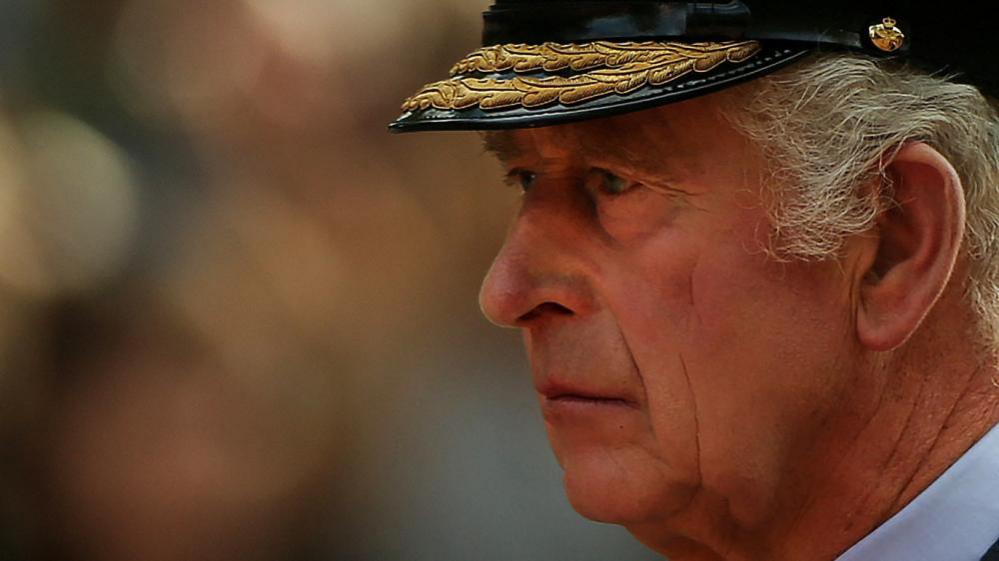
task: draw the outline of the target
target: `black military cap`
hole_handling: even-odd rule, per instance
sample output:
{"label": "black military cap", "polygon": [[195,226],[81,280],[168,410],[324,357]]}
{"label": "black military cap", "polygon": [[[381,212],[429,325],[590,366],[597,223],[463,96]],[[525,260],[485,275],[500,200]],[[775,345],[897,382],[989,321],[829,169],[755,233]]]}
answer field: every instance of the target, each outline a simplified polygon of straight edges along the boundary
{"label": "black military cap", "polygon": [[395,132],[427,130],[476,130],[533,127],[611,115],[662,105],[715,91],[767,74],[817,52],[850,51],[897,59],[975,86],[988,95],[999,96],[999,84],[991,18],[970,2],[941,3],[911,0],[862,0],[832,1],[748,0],[713,3],[671,2],[656,0],[498,0],[484,14],[483,46],[454,65],[449,79],[428,84],[403,103],[403,114],[389,126]]}

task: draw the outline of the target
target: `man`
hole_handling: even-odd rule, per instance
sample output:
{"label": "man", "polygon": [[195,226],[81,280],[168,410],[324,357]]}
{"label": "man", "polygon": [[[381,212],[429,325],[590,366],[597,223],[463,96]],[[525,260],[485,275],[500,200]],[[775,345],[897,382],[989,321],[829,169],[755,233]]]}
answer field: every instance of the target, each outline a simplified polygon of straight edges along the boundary
{"label": "man", "polygon": [[989,99],[999,88],[987,20],[954,6],[844,1],[806,7],[790,2],[666,3],[653,0],[583,2],[498,0],[485,15],[484,47],[457,64],[450,79],[428,85],[407,101],[395,130],[489,130],[485,140],[507,168],[509,181],[523,190],[522,206],[482,289],[481,306],[491,321],[523,331],[546,424],[573,506],[587,518],[624,525],[642,542],[675,561],[974,561],[999,557],[999,411],[999,119]]}

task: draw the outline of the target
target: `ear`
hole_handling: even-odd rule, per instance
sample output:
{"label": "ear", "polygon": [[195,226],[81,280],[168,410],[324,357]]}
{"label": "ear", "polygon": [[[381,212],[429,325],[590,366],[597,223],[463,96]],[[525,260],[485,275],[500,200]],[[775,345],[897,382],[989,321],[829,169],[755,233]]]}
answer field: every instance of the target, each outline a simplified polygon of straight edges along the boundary
{"label": "ear", "polygon": [[957,172],[947,159],[933,148],[921,142],[913,142],[902,147],[887,166],[886,173],[893,182],[895,204],[881,215],[877,224],[877,250],[860,285],[857,314],[857,333],[862,344],[874,351],[888,351],[903,345],[920,325],[946,287],[956,262],[965,228],[965,202],[962,184]]}

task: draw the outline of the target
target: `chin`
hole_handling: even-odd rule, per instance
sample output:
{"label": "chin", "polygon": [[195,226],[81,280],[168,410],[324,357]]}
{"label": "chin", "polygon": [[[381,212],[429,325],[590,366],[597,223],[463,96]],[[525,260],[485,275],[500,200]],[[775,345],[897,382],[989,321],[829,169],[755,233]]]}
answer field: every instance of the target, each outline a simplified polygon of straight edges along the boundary
{"label": "chin", "polygon": [[565,490],[570,504],[581,516],[594,521],[628,526],[646,524],[665,519],[688,505],[696,490],[696,481],[686,481],[670,473],[669,468],[660,461],[651,461],[645,454],[623,449],[610,449],[570,455],[559,459],[564,471]]}

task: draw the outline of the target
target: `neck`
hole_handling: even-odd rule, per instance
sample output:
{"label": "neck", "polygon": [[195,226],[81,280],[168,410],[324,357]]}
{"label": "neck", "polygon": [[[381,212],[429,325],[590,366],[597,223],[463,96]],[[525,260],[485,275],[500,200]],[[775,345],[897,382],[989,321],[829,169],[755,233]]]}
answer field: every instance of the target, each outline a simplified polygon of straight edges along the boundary
{"label": "neck", "polygon": [[[828,433],[816,440],[815,448],[795,484],[806,492],[788,496],[788,512],[794,513],[767,538],[767,559],[797,559],[832,560],[904,508],[923,491],[999,421],[999,372],[995,358],[986,358],[966,332],[973,323],[969,313],[937,314],[927,318],[927,323],[904,348],[890,354],[872,357],[867,368],[860,369],[856,384],[867,390],[863,397],[841,407],[836,419],[830,421]],[[941,301],[937,309],[963,310],[954,294],[949,296],[954,302]]]}
{"label": "neck", "polygon": [[811,488],[806,501],[790,511],[796,514],[767,541],[778,554],[768,554],[767,559],[801,559],[832,560],[904,508],[955,462],[999,420],[995,389],[990,380],[996,368],[979,366],[958,371],[941,369],[931,374],[915,374],[893,377],[906,385],[906,389],[887,388],[877,410],[857,432],[854,440],[839,446],[839,456],[817,455],[821,462],[801,484]]}

